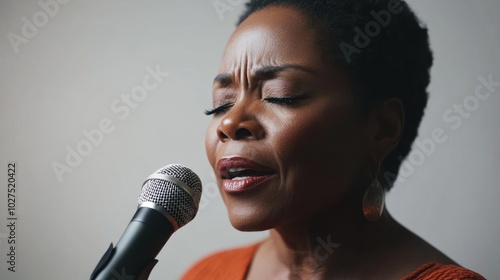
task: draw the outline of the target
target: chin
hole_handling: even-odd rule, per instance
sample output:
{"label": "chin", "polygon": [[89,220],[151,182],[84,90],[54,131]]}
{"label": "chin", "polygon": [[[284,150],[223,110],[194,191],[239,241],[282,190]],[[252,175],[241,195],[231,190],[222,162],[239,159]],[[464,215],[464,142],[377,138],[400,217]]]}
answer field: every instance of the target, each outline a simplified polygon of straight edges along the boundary
{"label": "chin", "polygon": [[236,229],[240,231],[250,232],[255,231],[263,231],[271,229],[277,226],[279,220],[276,216],[270,213],[266,213],[260,209],[250,209],[240,206],[228,208],[228,213],[230,222],[232,226]]}

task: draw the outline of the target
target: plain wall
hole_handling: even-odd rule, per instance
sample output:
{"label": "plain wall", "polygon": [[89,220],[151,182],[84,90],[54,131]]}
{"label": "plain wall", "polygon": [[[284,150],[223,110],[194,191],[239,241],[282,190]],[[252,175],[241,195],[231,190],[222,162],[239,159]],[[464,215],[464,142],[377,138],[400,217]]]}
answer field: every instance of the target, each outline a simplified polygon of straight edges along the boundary
{"label": "plain wall", "polygon": [[[48,279],[87,279],[110,242],[116,243],[134,212],[143,179],[168,163],[182,163],[194,170],[204,182],[204,199],[196,219],[174,234],[157,258],[159,262],[149,279],[176,279],[199,258],[216,250],[250,243],[265,237],[268,233],[241,233],[231,227],[205,155],[204,136],[209,119],[202,111],[211,107],[211,85],[227,40],[243,7],[242,1],[231,0],[209,1],[117,1],[67,1],[45,19],[39,1],[0,1],[0,185],[0,278],[5,280]],[[500,2],[495,0],[468,1],[464,0],[411,1],[411,5],[430,30],[431,43],[435,58],[428,106],[420,129],[419,142],[428,143],[434,129],[441,129],[447,140],[428,151],[418,146],[411,160],[404,161],[405,173],[387,197],[387,207],[399,221],[464,266],[477,271],[490,279],[500,279],[500,224],[497,216],[500,211],[498,183],[500,179],[499,119],[500,87],[494,87],[490,96],[474,105],[474,93],[482,77],[500,81]],[[10,160],[17,162],[16,216],[17,260],[15,274],[7,270],[8,237],[7,218],[7,164]],[[96,130],[104,119],[114,128],[85,150],[87,154],[58,178],[53,165],[66,164],[68,149],[82,149],[86,138],[82,131]],[[117,106],[125,106],[121,98],[136,91],[148,74],[147,67],[169,73],[137,103],[127,106],[130,114],[117,110]],[[457,112],[452,123],[442,116],[465,101],[469,109],[458,127]],[[33,15],[39,24],[38,31],[22,30],[27,21],[33,23]],[[23,42],[16,45],[10,43],[12,35]],[[218,13],[214,5],[228,9]]]}

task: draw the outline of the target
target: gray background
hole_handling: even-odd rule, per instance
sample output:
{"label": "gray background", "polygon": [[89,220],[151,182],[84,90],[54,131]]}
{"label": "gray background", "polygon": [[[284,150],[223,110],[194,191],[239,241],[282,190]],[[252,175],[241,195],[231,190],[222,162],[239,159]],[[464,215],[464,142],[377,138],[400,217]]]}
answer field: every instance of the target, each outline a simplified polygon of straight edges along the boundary
{"label": "gray background", "polygon": [[[35,1],[2,1],[0,5],[0,172],[0,279],[87,279],[109,243],[117,241],[134,212],[142,181],[155,170],[169,163],[182,163],[193,169],[204,181],[204,197],[200,211],[194,221],[174,234],[158,257],[160,261],[149,279],[177,279],[195,260],[215,250],[253,242],[264,237],[267,233],[240,233],[230,226],[206,158],[203,144],[208,118],[201,113],[211,106],[211,84],[226,42],[243,7],[242,1],[128,1],[72,1],[59,7],[58,11],[15,51],[7,34],[12,33],[22,36],[23,16],[33,23],[33,14],[43,23],[42,7]],[[406,172],[404,180],[399,180],[387,199],[387,207],[397,219],[461,264],[491,279],[500,279],[500,224],[497,219],[500,209],[498,183],[500,179],[499,125],[500,87],[478,104],[455,130],[443,117],[444,112],[473,95],[480,76],[500,82],[500,32],[500,1],[428,0],[410,2],[429,29],[436,62],[432,70],[431,97],[420,131],[419,141],[430,138],[433,129],[442,128],[448,138],[422,159],[415,153],[414,170]],[[7,251],[7,161],[17,161],[17,273],[7,271],[6,255]],[[81,131],[99,128],[99,121],[109,118],[114,126],[81,162],[59,180],[53,169],[54,161],[64,164],[68,146],[73,149],[86,138]],[[122,119],[110,108],[114,101],[141,84],[147,68],[157,66],[170,74]],[[213,4],[226,4],[227,10],[218,14]]]}

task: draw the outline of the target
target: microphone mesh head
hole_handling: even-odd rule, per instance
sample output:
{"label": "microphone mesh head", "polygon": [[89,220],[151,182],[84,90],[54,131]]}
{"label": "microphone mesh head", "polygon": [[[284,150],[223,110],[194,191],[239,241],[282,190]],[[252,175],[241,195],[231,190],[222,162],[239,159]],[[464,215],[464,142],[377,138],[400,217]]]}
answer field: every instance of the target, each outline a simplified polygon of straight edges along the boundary
{"label": "microphone mesh head", "polygon": [[175,178],[181,181],[192,189],[193,197],[181,187],[174,183],[166,179],[151,179],[146,181],[142,188],[142,192],[138,200],[139,204],[146,202],[152,202],[163,207],[178,224],[179,228],[191,221],[195,217],[202,192],[202,187],[200,179],[195,173],[185,166],[178,164],[170,164],[158,170],[153,174],[164,174]]}

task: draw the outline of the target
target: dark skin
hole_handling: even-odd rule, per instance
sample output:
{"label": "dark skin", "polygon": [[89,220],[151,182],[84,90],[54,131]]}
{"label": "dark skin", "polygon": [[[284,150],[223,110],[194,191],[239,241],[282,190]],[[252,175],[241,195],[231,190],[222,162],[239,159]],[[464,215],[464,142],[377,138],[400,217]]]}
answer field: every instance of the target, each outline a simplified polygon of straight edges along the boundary
{"label": "dark skin", "polygon": [[[258,248],[245,279],[400,279],[424,263],[431,262],[454,264],[452,260],[395,221],[385,209],[378,222],[367,222],[361,211],[361,196],[373,178],[372,171],[399,142],[404,124],[404,113],[400,100],[390,99],[376,106],[367,117],[362,117],[352,92],[349,76],[325,60],[318,48],[315,30],[300,11],[283,7],[268,7],[252,14],[235,30],[227,45],[213,89],[214,107],[218,109],[207,131],[206,148],[208,159],[217,175],[216,165],[220,159],[236,156],[243,157],[275,170],[271,178],[252,190],[239,193],[227,193],[221,187],[223,178],[218,176],[218,184],[232,224],[236,228],[243,231],[270,230],[270,237]],[[340,244],[332,253],[319,246],[318,238]]]}

